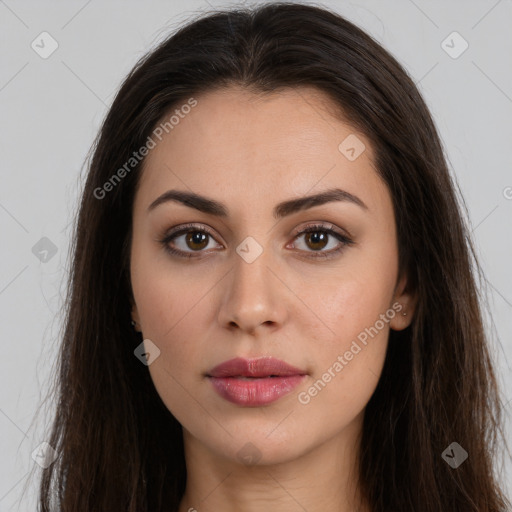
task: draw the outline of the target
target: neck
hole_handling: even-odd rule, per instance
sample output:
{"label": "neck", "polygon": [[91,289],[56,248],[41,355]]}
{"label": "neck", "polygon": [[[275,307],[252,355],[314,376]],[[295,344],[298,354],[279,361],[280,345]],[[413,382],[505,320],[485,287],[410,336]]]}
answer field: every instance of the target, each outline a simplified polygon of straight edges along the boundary
{"label": "neck", "polygon": [[367,506],[360,504],[361,498],[357,483],[357,458],[359,450],[358,434],[361,426],[362,417],[344,430],[297,457],[272,464],[249,466],[223,456],[212,451],[184,429],[184,441],[187,469],[187,483],[185,492],[178,512],[215,512],[221,510],[225,512],[266,512],[277,509],[281,512],[296,512],[303,509],[312,512],[331,510],[339,512],[369,512]]}

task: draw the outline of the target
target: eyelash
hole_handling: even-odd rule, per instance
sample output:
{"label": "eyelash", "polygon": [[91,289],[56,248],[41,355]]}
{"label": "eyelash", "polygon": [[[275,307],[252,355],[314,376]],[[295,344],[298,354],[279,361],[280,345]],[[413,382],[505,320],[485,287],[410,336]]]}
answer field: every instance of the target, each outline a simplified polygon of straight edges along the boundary
{"label": "eyelash", "polygon": [[[308,226],[299,232],[294,236],[294,240],[305,234],[313,232],[323,232],[339,240],[342,244],[339,248],[328,251],[305,251],[312,253],[310,257],[317,258],[323,258],[325,259],[333,257],[345,249],[345,247],[355,243],[348,237],[321,224],[315,224]],[[205,227],[192,224],[187,224],[182,226],[178,229],[170,232],[163,239],[157,240],[162,244],[165,251],[174,256],[185,258],[190,258],[201,257],[194,254],[203,252],[204,251],[190,252],[182,251],[178,249],[172,248],[169,244],[173,239],[181,235],[191,232],[199,232],[204,233],[215,239],[212,232]]]}

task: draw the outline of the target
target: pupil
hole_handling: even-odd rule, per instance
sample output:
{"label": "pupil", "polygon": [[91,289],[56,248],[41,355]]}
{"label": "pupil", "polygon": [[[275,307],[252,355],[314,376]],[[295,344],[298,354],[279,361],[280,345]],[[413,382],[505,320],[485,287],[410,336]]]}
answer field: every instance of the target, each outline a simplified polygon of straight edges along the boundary
{"label": "pupil", "polygon": [[207,235],[208,234],[197,231],[192,231],[194,232],[189,232],[187,238],[187,243],[189,242],[192,244],[196,245],[200,245],[202,246],[198,248],[196,247],[190,247],[193,249],[201,249],[205,246],[207,245]]}
{"label": "pupil", "polygon": [[319,247],[312,247],[315,249],[320,249],[324,247],[325,247],[327,239],[327,235],[326,233],[316,232],[312,232],[308,234],[309,241],[310,240],[313,245],[321,244],[321,246]]}

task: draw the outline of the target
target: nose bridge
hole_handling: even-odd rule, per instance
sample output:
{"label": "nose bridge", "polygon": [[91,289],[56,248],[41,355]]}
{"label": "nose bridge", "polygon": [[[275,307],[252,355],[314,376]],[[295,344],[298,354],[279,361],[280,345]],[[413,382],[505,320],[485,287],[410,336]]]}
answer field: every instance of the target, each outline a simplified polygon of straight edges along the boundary
{"label": "nose bridge", "polygon": [[260,325],[270,322],[277,323],[283,320],[283,302],[279,289],[282,285],[268,268],[273,268],[271,249],[265,248],[249,236],[238,246],[234,255],[233,268],[220,313],[220,320],[225,326],[234,323],[244,330],[252,331]]}

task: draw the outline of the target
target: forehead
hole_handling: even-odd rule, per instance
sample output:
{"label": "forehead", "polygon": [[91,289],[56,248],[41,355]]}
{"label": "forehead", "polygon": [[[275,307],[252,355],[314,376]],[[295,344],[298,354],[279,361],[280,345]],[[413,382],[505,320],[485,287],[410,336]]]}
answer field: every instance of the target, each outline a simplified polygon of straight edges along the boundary
{"label": "forehead", "polygon": [[[193,108],[182,111],[178,121],[161,139],[146,157],[137,200],[147,205],[158,195],[171,187],[211,196],[231,197],[234,202],[252,199],[265,203],[271,198],[288,198],[339,186],[349,191],[362,190],[368,201],[373,202],[369,196],[381,193],[383,184],[374,169],[372,147],[366,137],[337,115],[340,110],[325,94],[314,88],[291,88],[267,94],[259,94],[233,86],[194,96],[197,103]],[[355,159],[346,157],[347,144],[354,147],[360,155]],[[176,105],[173,112],[180,111],[180,105]],[[171,116],[172,112],[163,117],[164,121]]]}

